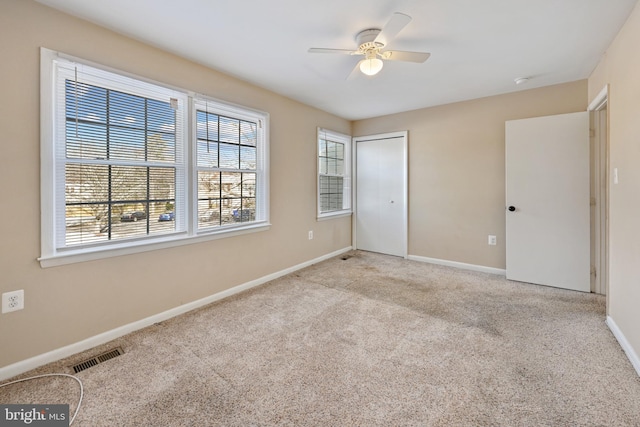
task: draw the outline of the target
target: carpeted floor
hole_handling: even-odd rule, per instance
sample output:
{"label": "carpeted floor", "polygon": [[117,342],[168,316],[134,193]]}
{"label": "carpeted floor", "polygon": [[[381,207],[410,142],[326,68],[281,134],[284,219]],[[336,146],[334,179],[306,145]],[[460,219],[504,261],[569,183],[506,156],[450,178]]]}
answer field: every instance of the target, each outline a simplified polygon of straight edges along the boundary
{"label": "carpeted floor", "polygon": [[[601,296],[507,281],[504,277],[414,262],[377,254],[355,251],[305,269],[262,286],[129,335],[108,344],[23,375],[68,371],[71,365],[119,345],[126,353],[76,374],[84,384],[84,399],[74,426],[406,426],[640,426],[640,379],[605,324],[605,299]],[[73,414],[78,398],[78,385],[70,378],[45,378],[0,388],[0,403],[70,403]]]}

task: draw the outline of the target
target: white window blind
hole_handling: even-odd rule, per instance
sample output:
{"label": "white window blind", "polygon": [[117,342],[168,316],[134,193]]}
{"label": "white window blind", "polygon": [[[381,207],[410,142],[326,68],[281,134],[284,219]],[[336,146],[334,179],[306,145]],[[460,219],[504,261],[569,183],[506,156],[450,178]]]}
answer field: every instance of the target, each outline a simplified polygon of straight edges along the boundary
{"label": "white window blind", "polygon": [[347,135],[319,128],[317,141],[318,145],[318,217],[349,213],[351,209],[351,138]]}
{"label": "white window blind", "polygon": [[[63,59],[57,59],[55,63],[55,171],[58,197],[55,202],[56,234],[56,245],[58,249],[127,240],[178,232],[185,230],[184,207],[185,184],[184,123],[186,96],[179,92]],[[159,222],[160,214],[171,213],[172,220]]]}
{"label": "white window blind", "polygon": [[246,223],[265,221],[266,217],[265,158],[265,120],[262,115],[234,109],[206,99],[197,99],[195,103],[196,116],[197,222],[198,230],[233,227]]}

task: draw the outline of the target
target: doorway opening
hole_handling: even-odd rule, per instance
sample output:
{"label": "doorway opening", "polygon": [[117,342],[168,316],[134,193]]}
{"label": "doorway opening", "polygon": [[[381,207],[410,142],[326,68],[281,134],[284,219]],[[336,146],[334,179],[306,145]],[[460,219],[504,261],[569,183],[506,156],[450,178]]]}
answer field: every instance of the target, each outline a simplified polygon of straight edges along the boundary
{"label": "doorway opening", "polygon": [[[591,153],[591,267],[591,282],[592,292],[604,295],[608,295],[609,259],[609,156],[608,130],[609,126],[608,119],[608,86],[605,86],[589,106],[590,118]],[[608,312],[608,297],[607,299],[607,314]]]}

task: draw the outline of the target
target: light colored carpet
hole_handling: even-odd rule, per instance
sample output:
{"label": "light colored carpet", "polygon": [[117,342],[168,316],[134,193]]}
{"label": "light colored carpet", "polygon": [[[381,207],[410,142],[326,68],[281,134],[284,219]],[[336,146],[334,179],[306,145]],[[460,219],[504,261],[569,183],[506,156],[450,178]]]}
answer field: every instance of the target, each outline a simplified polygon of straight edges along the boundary
{"label": "light colored carpet", "polygon": [[[605,299],[601,296],[507,281],[504,277],[414,262],[377,254],[355,251],[305,269],[252,290],[129,335],[106,345],[28,373],[69,372],[69,366],[119,344],[126,354],[76,374],[84,382],[85,396],[75,426],[262,426],[279,425],[302,426],[640,426],[640,379],[605,324]],[[73,413],[79,388],[71,378],[47,378],[0,388],[1,403],[70,403]]]}

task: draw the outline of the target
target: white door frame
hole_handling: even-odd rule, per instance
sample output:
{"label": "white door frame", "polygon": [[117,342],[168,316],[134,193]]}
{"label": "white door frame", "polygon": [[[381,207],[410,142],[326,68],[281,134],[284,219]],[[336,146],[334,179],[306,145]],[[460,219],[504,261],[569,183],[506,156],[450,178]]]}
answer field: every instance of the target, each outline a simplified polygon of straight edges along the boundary
{"label": "white door frame", "polygon": [[395,138],[402,138],[403,140],[403,195],[404,202],[403,207],[403,258],[408,259],[408,131],[397,131],[388,133],[354,137],[352,139],[352,150],[353,157],[352,168],[353,186],[352,203],[354,215],[352,222],[352,244],[353,248],[357,248],[357,232],[356,228],[358,211],[357,200],[358,183],[356,178],[357,176],[357,150],[358,142]]}
{"label": "white door frame", "polygon": [[592,156],[591,170],[592,190],[592,201],[594,205],[592,223],[592,265],[594,278],[592,292],[607,295],[607,312],[608,314],[609,256],[609,178],[608,107],[608,85],[606,85],[589,105],[588,110],[591,116]]}

